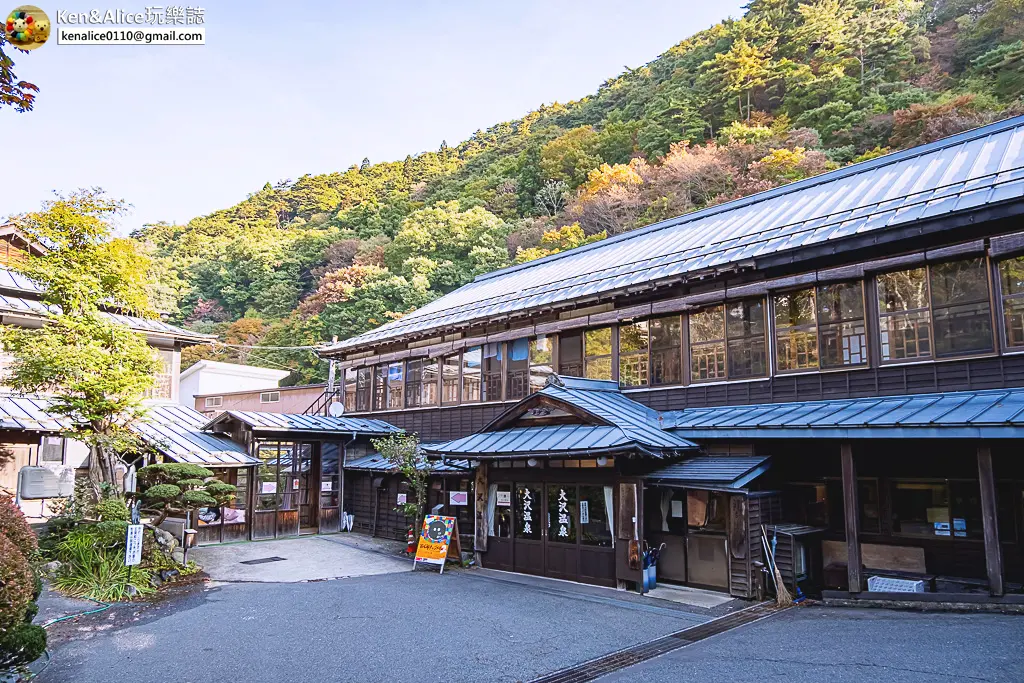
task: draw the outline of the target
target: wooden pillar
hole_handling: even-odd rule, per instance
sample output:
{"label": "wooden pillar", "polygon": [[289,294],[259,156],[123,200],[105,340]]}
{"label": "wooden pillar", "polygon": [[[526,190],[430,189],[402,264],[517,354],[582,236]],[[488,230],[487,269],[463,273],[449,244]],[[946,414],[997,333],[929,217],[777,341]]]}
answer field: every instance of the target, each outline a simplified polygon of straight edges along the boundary
{"label": "wooden pillar", "polygon": [[482,461],[476,468],[474,484],[475,516],[474,514],[474,544],[475,558],[477,566],[482,566],[480,554],[487,551],[489,531],[487,517],[488,495],[489,491],[488,474],[488,462]]}
{"label": "wooden pillar", "polygon": [[859,508],[856,466],[853,456],[852,443],[844,442],[840,445],[841,451],[842,479],[846,539],[848,552],[848,584],[850,593],[860,593],[863,589],[861,552],[859,542]]}
{"label": "wooden pillar", "polygon": [[991,595],[996,597],[1004,595],[1003,569],[1000,543],[998,533],[998,525],[995,488],[991,450],[988,445],[980,445],[977,451],[977,455],[986,565]]}

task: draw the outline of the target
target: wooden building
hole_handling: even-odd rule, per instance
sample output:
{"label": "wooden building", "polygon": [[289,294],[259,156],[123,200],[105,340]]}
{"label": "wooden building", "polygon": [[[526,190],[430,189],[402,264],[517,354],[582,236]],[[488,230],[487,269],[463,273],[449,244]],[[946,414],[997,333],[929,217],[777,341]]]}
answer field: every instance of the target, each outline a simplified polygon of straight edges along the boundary
{"label": "wooden building", "polygon": [[[864,593],[869,576],[926,577],[929,584],[1001,594],[1023,582],[1021,544],[1024,476],[1012,452],[1022,435],[1014,402],[1024,378],[1024,120],[1018,117],[683,216],[487,275],[395,321],[322,350],[344,368],[344,387],[321,402],[344,401],[348,414],[385,420],[428,441],[452,442],[487,430],[514,405],[543,388],[550,374],[615,382],[625,397],[659,412],[663,429],[700,446],[703,456],[769,458],[769,470],[744,487],[767,505],[767,524],[798,524],[822,531],[800,536],[818,563],[817,580],[826,586],[844,572],[846,591]],[[823,411],[806,429],[776,412],[772,422],[751,430],[729,418],[747,410],[750,423],[785,403],[792,417]],[[636,481],[637,526],[661,508],[648,500],[666,485]],[[479,516],[490,502],[477,483],[478,549],[484,566],[505,562],[481,542]],[[727,524],[752,524],[749,494],[745,513],[731,507],[735,494],[727,492]],[[829,415],[824,403],[867,400]],[[714,427],[688,418],[713,409]],[[581,566],[574,575],[588,581],[599,571]],[[942,423],[944,415],[960,421],[933,428],[908,422]],[[752,550],[729,545],[730,555]]]}

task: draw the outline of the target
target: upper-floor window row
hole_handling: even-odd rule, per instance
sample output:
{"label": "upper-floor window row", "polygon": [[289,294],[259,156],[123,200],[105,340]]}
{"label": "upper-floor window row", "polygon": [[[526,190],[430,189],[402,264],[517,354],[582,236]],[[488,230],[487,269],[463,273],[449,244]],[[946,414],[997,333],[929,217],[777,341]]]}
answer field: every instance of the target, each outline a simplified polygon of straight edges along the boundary
{"label": "upper-floor window row", "polygon": [[712,305],[685,313],[564,332],[556,336],[527,337],[475,346],[438,358],[425,358],[346,370],[344,391],[346,408],[352,412],[518,400],[541,388],[550,373],[617,381],[622,388],[644,388],[769,377],[773,374],[831,370],[994,353],[997,339],[1005,351],[1024,350],[1024,256],[1003,260],[993,267],[981,256],[880,273],[868,280],[822,284]]}

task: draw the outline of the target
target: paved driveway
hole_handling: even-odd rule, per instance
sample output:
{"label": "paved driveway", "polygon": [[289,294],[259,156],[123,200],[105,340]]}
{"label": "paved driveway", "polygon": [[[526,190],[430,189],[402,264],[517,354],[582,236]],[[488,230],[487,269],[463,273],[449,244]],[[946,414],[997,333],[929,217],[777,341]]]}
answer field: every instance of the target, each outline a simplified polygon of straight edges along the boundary
{"label": "paved driveway", "polygon": [[190,551],[189,558],[201,565],[212,580],[219,582],[245,581],[252,582],[296,582],[372,575],[412,571],[412,561],[380,550],[380,543],[374,544],[354,535],[310,536],[284,540],[252,542],[199,547]]}

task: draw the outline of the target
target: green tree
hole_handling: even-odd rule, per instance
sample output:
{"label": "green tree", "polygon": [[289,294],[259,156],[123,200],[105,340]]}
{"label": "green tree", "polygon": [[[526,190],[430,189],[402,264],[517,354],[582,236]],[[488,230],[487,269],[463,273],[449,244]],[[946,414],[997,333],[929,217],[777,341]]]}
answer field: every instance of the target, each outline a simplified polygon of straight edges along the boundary
{"label": "green tree", "polygon": [[141,403],[144,391],[152,386],[159,364],[144,336],[112,321],[104,311],[111,309],[135,315],[151,315],[146,294],[148,260],[132,240],[112,239],[111,219],[121,211],[124,203],[107,198],[98,190],[84,190],[44,203],[41,211],[17,217],[13,220],[29,237],[50,247],[46,255],[30,257],[12,266],[44,288],[44,301],[52,307],[45,324],[36,330],[3,325],[0,336],[4,349],[12,358],[5,383],[16,390],[28,393],[51,392],[50,411],[70,419],[69,434],[90,446],[90,478],[97,493],[104,482],[116,486],[114,467],[121,453],[137,451],[140,442],[128,426],[144,412]]}
{"label": "green tree", "polygon": [[151,524],[156,528],[171,514],[184,515],[201,507],[222,507],[228,505],[236,496],[237,488],[233,485],[222,482],[215,478],[212,471],[198,465],[186,463],[166,463],[146,466],[138,470],[139,493],[145,507],[158,515]]}
{"label": "green tree", "polygon": [[416,435],[400,434],[392,434],[385,438],[372,440],[372,444],[390,465],[393,471],[399,474],[409,483],[413,494],[412,499],[403,504],[399,504],[398,508],[411,522],[414,530],[419,528],[426,511],[428,482],[433,466],[420,449],[419,440]]}

